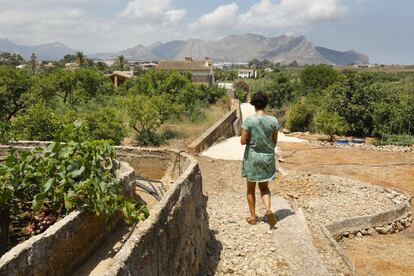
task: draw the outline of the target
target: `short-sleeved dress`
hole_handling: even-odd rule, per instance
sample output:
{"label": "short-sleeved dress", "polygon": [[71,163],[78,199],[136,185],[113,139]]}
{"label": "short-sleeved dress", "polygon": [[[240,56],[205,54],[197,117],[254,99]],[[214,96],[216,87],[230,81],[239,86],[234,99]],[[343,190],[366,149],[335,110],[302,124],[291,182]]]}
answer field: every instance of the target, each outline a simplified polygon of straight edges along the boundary
{"label": "short-sleeved dress", "polygon": [[256,115],[256,114],[246,118],[241,127],[248,132],[249,136],[245,150],[243,161],[242,176],[247,178],[248,181],[255,182],[266,182],[274,179],[276,174],[275,154],[273,140],[273,135],[275,131],[279,129],[279,123],[275,117],[268,115]]}

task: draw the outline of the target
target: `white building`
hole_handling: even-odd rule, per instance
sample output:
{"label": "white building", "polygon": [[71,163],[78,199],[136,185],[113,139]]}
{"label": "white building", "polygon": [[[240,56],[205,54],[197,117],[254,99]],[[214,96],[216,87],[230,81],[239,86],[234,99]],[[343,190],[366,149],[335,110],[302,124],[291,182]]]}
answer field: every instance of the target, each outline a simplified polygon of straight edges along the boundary
{"label": "white building", "polygon": [[219,88],[223,88],[227,90],[233,90],[234,88],[234,84],[232,83],[226,83],[222,82],[217,84]]}
{"label": "white building", "polygon": [[250,78],[255,78],[257,77],[257,73],[255,69],[240,69],[238,72],[238,77],[243,79]]}

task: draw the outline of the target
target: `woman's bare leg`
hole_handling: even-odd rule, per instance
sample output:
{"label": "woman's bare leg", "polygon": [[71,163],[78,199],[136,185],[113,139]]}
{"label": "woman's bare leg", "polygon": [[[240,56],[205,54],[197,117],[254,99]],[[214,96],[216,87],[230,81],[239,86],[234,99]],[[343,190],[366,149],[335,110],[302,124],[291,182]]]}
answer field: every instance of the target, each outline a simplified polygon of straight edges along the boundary
{"label": "woman's bare leg", "polygon": [[250,219],[255,219],[256,214],[255,213],[255,205],[256,201],[255,194],[255,189],[256,183],[254,182],[247,181],[247,197],[248,205],[250,213]]}
{"label": "woman's bare leg", "polygon": [[259,183],[259,188],[261,193],[261,197],[266,211],[271,211],[271,193],[268,186],[268,182],[263,182]]}

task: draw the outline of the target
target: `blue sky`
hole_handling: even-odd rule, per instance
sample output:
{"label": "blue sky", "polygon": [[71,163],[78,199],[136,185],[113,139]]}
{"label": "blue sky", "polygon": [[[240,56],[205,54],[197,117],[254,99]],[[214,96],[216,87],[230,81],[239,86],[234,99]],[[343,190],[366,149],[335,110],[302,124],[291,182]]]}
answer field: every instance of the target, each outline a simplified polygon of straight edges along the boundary
{"label": "blue sky", "polygon": [[141,44],[146,45],[159,41],[164,42],[175,39],[199,38],[203,39],[216,40],[230,34],[255,33],[271,36],[277,36],[282,34],[297,35],[304,35],[316,45],[341,50],[353,49],[369,55],[371,63],[402,64],[414,64],[414,0],[243,0],[239,1],[149,0],[0,0],[0,38],[7,38],[18,43],[31,45],[59,41],[77,50],[82,50],[88,53],[99,52],[117,51]]}

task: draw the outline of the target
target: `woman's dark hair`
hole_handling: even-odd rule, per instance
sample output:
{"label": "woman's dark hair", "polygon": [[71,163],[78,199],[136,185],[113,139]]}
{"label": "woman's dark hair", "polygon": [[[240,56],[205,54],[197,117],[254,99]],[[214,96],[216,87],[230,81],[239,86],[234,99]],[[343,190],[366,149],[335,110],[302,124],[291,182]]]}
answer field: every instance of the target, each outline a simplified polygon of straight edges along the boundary
{"label": "woman's dark hair", "polygon": [[262,91],[255,92],[251,99],[251,102],[250,102],[257,110],[261,110],[265,109],[267,105],[269,100],[267,95],[266,93]]}

